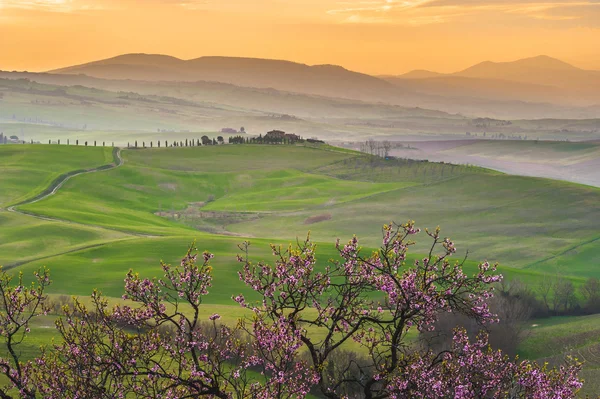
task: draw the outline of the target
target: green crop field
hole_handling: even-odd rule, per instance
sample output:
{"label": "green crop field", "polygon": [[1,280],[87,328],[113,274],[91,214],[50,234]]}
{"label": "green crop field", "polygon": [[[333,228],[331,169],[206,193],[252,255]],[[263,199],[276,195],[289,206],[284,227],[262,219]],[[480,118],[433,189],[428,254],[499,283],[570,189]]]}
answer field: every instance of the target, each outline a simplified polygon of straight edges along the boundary
{"label": "green crop field", "polygon": [[[442,227],[442,232],[452,237],[459,249],[458,259],[470,251],[465,269],[472,273],[480,260],[500,261],[500,271],[509,279],[518,278],[534,287],[542,274],[559,272],[579,286],[590,276],[600,277],[600,189],[559,181],[506,175],[481,168],[426,162],[375,159],[355,152],[329,147],[234,145],[204,147],[121,150],[122,165],[96,171],[101,166],[116,163],[112,148],[46,145],[0,145],[0,263],[12,271],[22,271],[27,276],[42,265],[50,268],[53,283],[49,291],[54,298],[60,295],[87,296],[96,288],[116,302],[122,296],[124,274],[131,268],[148,277],[160,275],[160,260],[175,264],[194,239],[199,249],[214,252],[214,280],[210,295],[206,297],[206,315],[218,310],[225,321],[233,322],[244,313],[230,298],[240,293],[257,300],[238,279],[237,245],[249,239],[253,260],[271,260],[270,243],[287,245],[310,234],[318,244],[317,258],[319,267],[336,258],[335,239],[349,240],[355,233],[367,251],[379,245],[382,223],[416,220],[418,227]],[[533,321],[520,352],[525,357],[551,359],[564,355],[564,349],[550,350],[560,344],[591,358],[599,335],[594,316]],[[53,336],[50,318],[33,327],[34,334],[24,350],[30,351]],[[25,200],[34,198],[72,171],[89,171],[67,179],[54,194],[30,204]],[[410,260],[424,256],[428,242],[424,233],[419,235]],[[568,332],[574,328],[582,333],[575,338]]]}

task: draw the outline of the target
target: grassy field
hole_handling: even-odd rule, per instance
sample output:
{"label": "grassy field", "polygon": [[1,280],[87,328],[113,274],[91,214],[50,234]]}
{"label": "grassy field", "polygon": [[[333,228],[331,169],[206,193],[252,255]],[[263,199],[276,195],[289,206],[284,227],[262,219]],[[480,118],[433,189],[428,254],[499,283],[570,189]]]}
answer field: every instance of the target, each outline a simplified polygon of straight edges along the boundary
{"label": "grassy field", "polygon": [[71,147],[66,146],[16,145],[2,145],[0,149],[0,161],[2,168],[0,175],[0,207],[14,204],[41,192],[62,174],[72,171],[93,168],[113,162],[112,148],[104,148],[82,147],[75,150]]}
{"label": "grassy field", "polygon": [[570,356],[584,362],[584,369],[580,376],[586,380],[581,395],[590,395],[590,397],[596,397],[600,391],[600,344],[599,340],[600,334],[600,315],[592,315],[590,316],[568,317],[555,317],[530,321],[526,333],[527,337],[520,346],[520,356],[526,358],[537,359],[541,362],[547,362],[552,365],[559,365],[564,361],[566,356]]}
{"label": "grassy field", "polygon": [[[305,237],[308,231],[318,244],[318,267],[336,258],[335,238],[346,240],[357,234],[366,251],[379,245],[381,225],[391,221],[402,222],[413,218],[421,228],[438,226],[458,244],[460,258],[468,248],[470,256],[464,268],[471,273],[482,259],[501,262],[500,271],[509,279],[518,278],[534,287],[542,274],[560,272],[579,286],[590,276],[600,276],[597,220],[600,220],[600,189],[552,180],[511,176],[480,168],[402,160],[374,160],[360,154],[325,146],[321,148],[246,145],[214,147],[122,150],[124,164],[112,169],[76,176],[67,181],[55,195],[34,203],[17,206],[18,210],[56,220],[45,220],[0,208],[0,263],[29,275],[40,266],[50,267],[53,282],[51,294],[88,296],[95,287],[117,302],[123,292],[123,276],[131,268],[150,278],[160,274],[160,260],[176,264],[190,242],[196,239],[198,249],[214,252],[214,285],[207,299],[206,315],[217,310],[229,323],[242,315],[240,308],[231,302],[231,295],[242,293],[257,300],[238,278],[235,257],[240,242],[250,240],[252,259],[270,261],[269,243],[287,244]],[[61,175],[73,170],[88,169],[113,162],[112,149],[31,145],[0,146],[0,162],[11,169],[12,178],[0,176],[1,208],[36,196]],[[597,317],[550,319],[532,322],[531,333],[519,351],[528,358],[557,359],[568,351],[578,351],[592,358],[600,332],[596,327]],[[51,318],[36,327],[28,351],[51,337]],[[427,239],[422,233],[410,259],[424,256]],[[593,359],[586,374],[598,367]]]}
{"label": "grassy field", "polygon": [[[595,260],[600,253],[595,243],[600,236],[595,220],[600,220],[600,189],[557,181],[505,175],[477,168],[420,162],[393,161],[373,164],[366,158],[351,152],[326,151],[312,148],[264,146],[221,146],[211,147],[122,151],[126,165],[108,171],[81,176],[68,181],[57,194],[43,201],[21,207],[24,211],[105,228],[163,236],[193,236],[197,233],[185,217],[185,209],[193,205],[205,213],[231,217],[251,214],[255,216],[224,226],[223,232],[247,237],[290,240],[305,236],[309,229],[315,241],[330,242],[357,234],[365,246],[377,247],[381,224],[391,221],[416,220],[420,226],[432,228],[440,224],[463,251],[468,250],[472,259],[498,261],[510,268],[563,274],[581,278],[600,275],[597,269],[583,266],[581,260]],[[426,246],[421,246],[416,249],[424,253]],[[171,214],[172,219],[157,215]]]}

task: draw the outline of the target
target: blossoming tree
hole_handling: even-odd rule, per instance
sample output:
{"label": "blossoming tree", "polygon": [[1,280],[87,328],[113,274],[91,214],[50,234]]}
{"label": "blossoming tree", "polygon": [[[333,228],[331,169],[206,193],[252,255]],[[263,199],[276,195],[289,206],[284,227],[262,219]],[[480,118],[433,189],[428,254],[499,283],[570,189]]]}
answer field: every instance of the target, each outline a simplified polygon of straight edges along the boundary
{"label": "blossoming tree", "polygon": [[[132,301],[132,305],[119,304],[113,307],[97,292],[93,293],[91,310],[76,300],[56,325],[63,338],[20,372],[28,375],[10,380],[23,397],[72,398],[302,398],[312,393],[328,398],[574,398],[581,385],[577,375],[582,366],[574,361],[554,370],[528,361],[512,360],[488,346],[485,331],[471,341],[464,330],[456,330],[452,348],[436,352],[409,339],[409,331],[431,331],[439,315],[445,312],[457,312],[474,319],[483,326],[497,321],[487,306],[494,284],[501,279],[492,265],[484,261],[472,277],[463,273],[463,263],[450,260],[456,249],[451,239],[441,237],[439,229],[426,233],[432,242],[427,257],[413,262],[407,261],[407,253],[418,230],[412,222],[399,226],[384,226],[382,245],[377,251],[364,255],[356,237],[343,246],[338,242],[339,260],[326,266],[316,264],[315,243],[308,239],[295,247],[273,247],[274,264],[251,262],[248,242],[241,246],[239,278],[261,299],[256,302],[237,294],[232,299],[253,316],[223,325],[217,313],[202,321],[200,316],[203,299],[211,287],[211,254],[206,252],[199,256],[192,246],[177,267],[162,263],[164,278],[145,279],[130,271],[125,278],[125,299]],[[5,368],[5,374],[14,375],[18,358]],[[27,311],[18,307],[17,314],[26,315]],[[38,296],[43,297],[43,278]],[[351,348],[360,348],[355,354],[347,350]],[[6,283],[4,292],[12,292]]]}

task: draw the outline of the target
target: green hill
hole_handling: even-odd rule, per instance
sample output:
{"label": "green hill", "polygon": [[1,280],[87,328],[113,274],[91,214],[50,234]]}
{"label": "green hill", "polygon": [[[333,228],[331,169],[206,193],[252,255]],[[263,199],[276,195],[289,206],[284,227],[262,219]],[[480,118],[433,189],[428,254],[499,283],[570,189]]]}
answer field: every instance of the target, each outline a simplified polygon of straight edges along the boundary
{"label": "green hill", "polygon": [[[584,261],[598,258],[600,251],[593,243],[600,237],[595,221],[600,219],[600,189],[557,181],[506,175],[479,168],[403,160],[386,161],[328,147],[322,148],[247,145],[233,146],[123,150],[124,165],[110,170],[78,176],[66,182],[57,194],[36,203],[19,206],[22,211],[75,223],[78,228],[96,229],[104,234],[123,234],[134,241],[110,245],[133,246],[164,239],[164,254],[180,254],[186,243],[197,237],[211,243],[230,241],[229,257],[235,254],[235,244],[247,237],[265,244],[269,241],[286,243],[305,236],[309,229],[314,240],[332,244],[336,238],[346,239],[355,234],[369,247],[377,247],[381,224],[392,221],[416,220],[420,226],[432,228],[439,224],[457,243],[461,256],[468,249],[470,259],[499,261],[508,270],[526,269],[531,273],[559,271],[578,280],[600,274],[596,268],[586,266]],[[68,254],[69,261],[88,262],[77,253]],[[36,152],[50,147],[32,147],[31,159],[38,157]],[[159,260],[160,254],[154,250],[154,257],[143,256],[144,260]],[[425,253],[427,247],[418,244],[415,251]],[[124,272],[128,267],[112,267],[117,272]],[[208,233],[217,233],[226,238],[217,239]],[[71,147],[73,153],[88,150]],[[53,265],[56,259],[46,259],[47,264]],[[104,255],[96,258],[109,259]]]}
{"label": "green hill", "polygon": [[[252,259],[271,261],[270,243],[286,244],[304,238],[309,230],[318,247],[317,257],[320,267],[336,256],[335,239],[347,240],[355,233],[367,249],[378,246],[382,223],[416,220],[419,226],[433,228],[437,225],[458,244],[460,258],[469,250],[466,272],[474,271],[479,260],[501,261],[500,271],[510,280],[516,277],[534,287],[542,274],[559,272],[580,286],[588,276],[600,276],[597,222],[600,218],[600,189],[553,180],[512,176],[474,167],[398,159],[385,160],[331,147],[231,145],[205,147],[122,150],[123,164],[95,171],[100,166],[115,163],[112,149],[37,145],[0,145],[1,174],[0,179],[0,264],[29,275],[40,266],[49,266],[54,283],[50,288],[51,295],[88,295],[96,287],[117,302],[121,298],[124,274],[132,267],[148,278],[160,274],[159,261],[176,263],[190,242],[197,240],[198,249],[214,252],[214,283],[207,301],[206,313],[216,309],[230,321],[242,315],[242,310],[231,302],[231,295],[242,293],[252,300],[253,294],[238,280],[237,244],[249,239]],[[557,359],[567,352],[547,349],[568,339],[573,328],[589,330],[589,336],[575,337],[569,351],[594,359],[596,332],[593,317],[539,321],[519,350],[527,357]],[[35,333],[23,350],[33,352],[53,335],[46,330],[52,321],[43,319],[33,326]],[[33,203],[26,203],[72,171],[89,171],[66,180],[55,194]],[[425,255],[427,239],[422,233],[409,261]],[[596,362],[584,372],[594,377]],[[25,201],[15,209],[9,206]]]}

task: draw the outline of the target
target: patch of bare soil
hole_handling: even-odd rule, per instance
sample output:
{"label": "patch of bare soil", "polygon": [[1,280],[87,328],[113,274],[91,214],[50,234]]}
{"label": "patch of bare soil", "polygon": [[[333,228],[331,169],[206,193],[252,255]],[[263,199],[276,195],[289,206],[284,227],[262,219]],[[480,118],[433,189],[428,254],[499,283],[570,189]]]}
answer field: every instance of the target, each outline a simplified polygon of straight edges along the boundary
{"label": "patch of bare soil", "polygon": [[150,192],[150,190],[148,187],[141,185],[129,184],[124,185],[125,188],[132,189],[141,192]]}
{"label": "patch of bare soil", "polygon": [[175,191],[178,189],[178,185],[174,183],[163,183],[159,184],[159,187],[164,190]]}
{"label": "patch of bare soil", "polygon": [[307,218],[304,222],[305,225],[317,223],[325,221],[332,219],[332,215],[330,214],[320,214],[322,215],[318,215]]}
{"label": "patch of bare soil", "polygon": [[227,226],[231,224],[240,223],[255,220],[260,218],[260,214],[252,213],[222,212],[220,211],[203,211],[201,208],[206,204],[203,202],[197,202],[188,205],[186,209],[182,210],[162,211],[154,213],[158,216],[173,220],[194,228],[201,231],[217,234],[245,237],[248,236],[231,232],[227,230]]}

